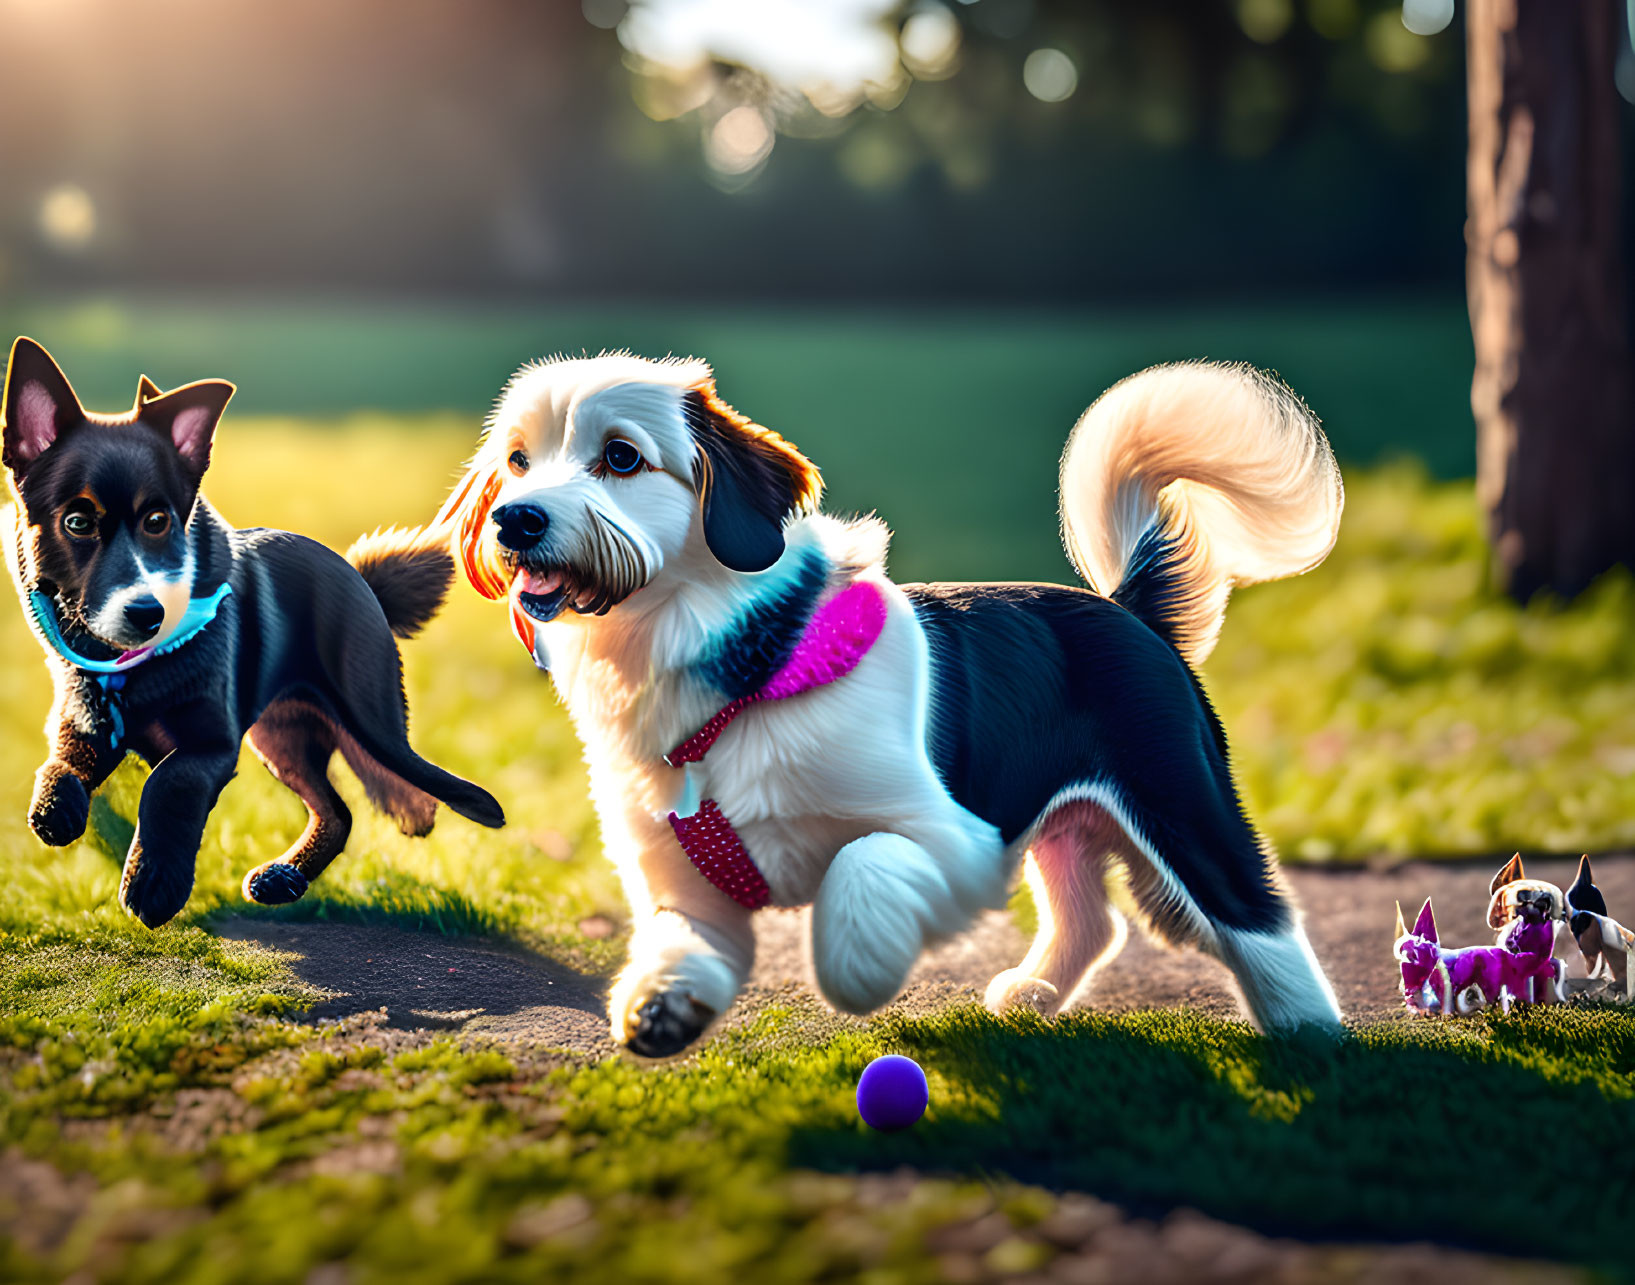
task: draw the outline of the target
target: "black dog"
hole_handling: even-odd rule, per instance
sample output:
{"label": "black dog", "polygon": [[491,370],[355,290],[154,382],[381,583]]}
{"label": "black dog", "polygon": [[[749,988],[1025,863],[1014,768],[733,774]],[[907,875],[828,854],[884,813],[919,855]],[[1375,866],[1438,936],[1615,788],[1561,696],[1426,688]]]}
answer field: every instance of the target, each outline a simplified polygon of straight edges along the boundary
{"label": "black dog", "polygon": [[162,393],[144,376],[131,412],[115,417],[87,414],[52,358],[36,342],[17,339],[4,383],[4,457],[15,499],[6,553],[27,615],[46,652],[55,687],[49,760],[38,771],[28,822],[42,842],[61,847],[84,834],[91,795],[130,751],[152,764],[120,886],[120,904],[151,928],[167,922],[186,905],[206,819],[235,768],[244,735],[273,775],[300,796],[310,812],[309,825],[290,851],[245,876],[245,897],[267,905],[294,901],[342,849],[350,832],[351,815],[327,777],[327,766],[337,748],[359,775],[372,802],[416,837],[432,830],[437,800],[481,825],[502,826],[504,813],[491,795],[419,758],[408,745],[400,659],[392,636],[410,637],[440,609],[454,570],[446,542],[419,532],[384,531],[359,542],[345,559],[310,539],[274,530],[234,530],[198,494],[216,427],[235,388],[224,381],[203,381]]}

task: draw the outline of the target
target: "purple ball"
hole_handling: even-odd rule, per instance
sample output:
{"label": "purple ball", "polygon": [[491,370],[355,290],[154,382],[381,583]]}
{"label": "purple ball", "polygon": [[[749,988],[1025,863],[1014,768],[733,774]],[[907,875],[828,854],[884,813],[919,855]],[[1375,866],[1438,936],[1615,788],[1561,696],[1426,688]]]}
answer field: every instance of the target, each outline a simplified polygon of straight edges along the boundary
{"label": "purple ball", "polygon": [[865,1123],[876,1130],[891,1131],[906,1129],[920,1119],[927,1107],[929,1094],[926,1076],[918,1064],[908,1057],[897,1055],[886,1055],[875,1059],[865,1068],[858,1082],[856,1097],[858,1111]]}

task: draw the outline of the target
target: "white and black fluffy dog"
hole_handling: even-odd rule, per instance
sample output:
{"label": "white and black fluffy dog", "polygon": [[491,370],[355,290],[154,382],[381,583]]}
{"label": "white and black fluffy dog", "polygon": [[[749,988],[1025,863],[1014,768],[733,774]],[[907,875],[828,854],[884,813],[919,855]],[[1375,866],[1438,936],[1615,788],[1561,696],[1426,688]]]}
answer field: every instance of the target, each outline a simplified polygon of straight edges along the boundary
{"label": "white and black fluffy dog", "polygon": [[[1250,1016],[1264,1029],[1337,1024],[1341,1015],[1268,848],[1246,817],[1230,776],[1225,736],[1192,670],[1213,648],[1231,586],[1301,573],[1322,561],[1335,540],[1343,502],[1341,478],[1317,422],[1287,386],[1248,367],[1193,363],[1156,367],[1112,387],[1079,420],[1062,459],[1062,524],[1069,554],[1091,589],[1040,584],[894,585],[884,570],[888,531],[874,518],[846,520],[818,513],[819,473],[793,445],[725,405],[704,362],[605,356],[528,365],[504,389],[470,469],[445,506],[469,579],[490,598],[509,597],[515,631],[551,675],[583,741],[606,847],[626,887],[635,923],[629,959],[610,995],[613,1037],[637,1054],[664,1057],[689,1045],[731,1004],[752,967],[754,905],[812,906],[812,961],[820,990],[838,1009],[864,1013],[892,999],[926,945],[961,931],[982,908],[1001,906],[1024,855],[1041,925],[1026,959],[994,977],[985,998],[995,1010],[1024,1001],[1052,1013],[1069,1003],[1125,939],[1107,884],[1120,877],[1151,932],[1218,957],[1237,977]],[[863,639],[831,665],[824,605],[849,588],[862,605]],[[786,699],[765,699],[813,634],[828,675]],[[703,843],[684,848],[675,815],[712,818]]]}

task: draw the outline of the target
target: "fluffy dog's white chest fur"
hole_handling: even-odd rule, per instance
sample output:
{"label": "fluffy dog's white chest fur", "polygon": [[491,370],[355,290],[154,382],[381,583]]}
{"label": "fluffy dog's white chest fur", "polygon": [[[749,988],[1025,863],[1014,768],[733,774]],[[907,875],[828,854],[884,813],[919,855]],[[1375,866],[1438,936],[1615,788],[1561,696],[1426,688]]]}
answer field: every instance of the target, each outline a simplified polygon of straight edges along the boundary
{"label": "fluffy dog's white chest fur", "polygon": [[[853,840],[884,829],[921,842],[961,832],[960,848],[997,872],[1002,868],[998,832],[954,803],[934,771],[926,749],[926,689],[929,679],[925,640],[906,597],[882,577],[888,604],[887,622],[875,644],[845,677],[789,698],[753,704],[738,715],[690,772],[698,798],[715,799],[771,887],[775,905],[799,905],[811,901],[835,853]],[[597,803],[604,819],[616,812],[629,830],[639,834],[683,804],[687,792],[684,770],[664,764],[662,754],[694,733],[718,709],[721,697],[680,679],[631,686],[615,679],[616,665],[579,655],[556,675],[586,745]],[[1003,874],[983,901],[993,901],[1003,894]]]}

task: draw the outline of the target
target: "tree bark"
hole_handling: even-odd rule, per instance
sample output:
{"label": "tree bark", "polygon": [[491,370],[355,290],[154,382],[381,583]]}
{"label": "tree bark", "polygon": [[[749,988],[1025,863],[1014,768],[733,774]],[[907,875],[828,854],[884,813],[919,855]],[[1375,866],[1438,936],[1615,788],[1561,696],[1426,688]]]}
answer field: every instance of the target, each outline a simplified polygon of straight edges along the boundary
{"label": "tree bark", "polygon": [[1466,6],[1469,108],[1467,285],[1475,354],[1472,407],[1478,430],[1478,495],[1488,515],[1495,578],[1499,587],[1522,601],[1543,588],[1574,595],[1615,563],[1635,563],[1635,428],[1620,246],[1618,108],[1613,76],[1618,0],[1469,0]]}

